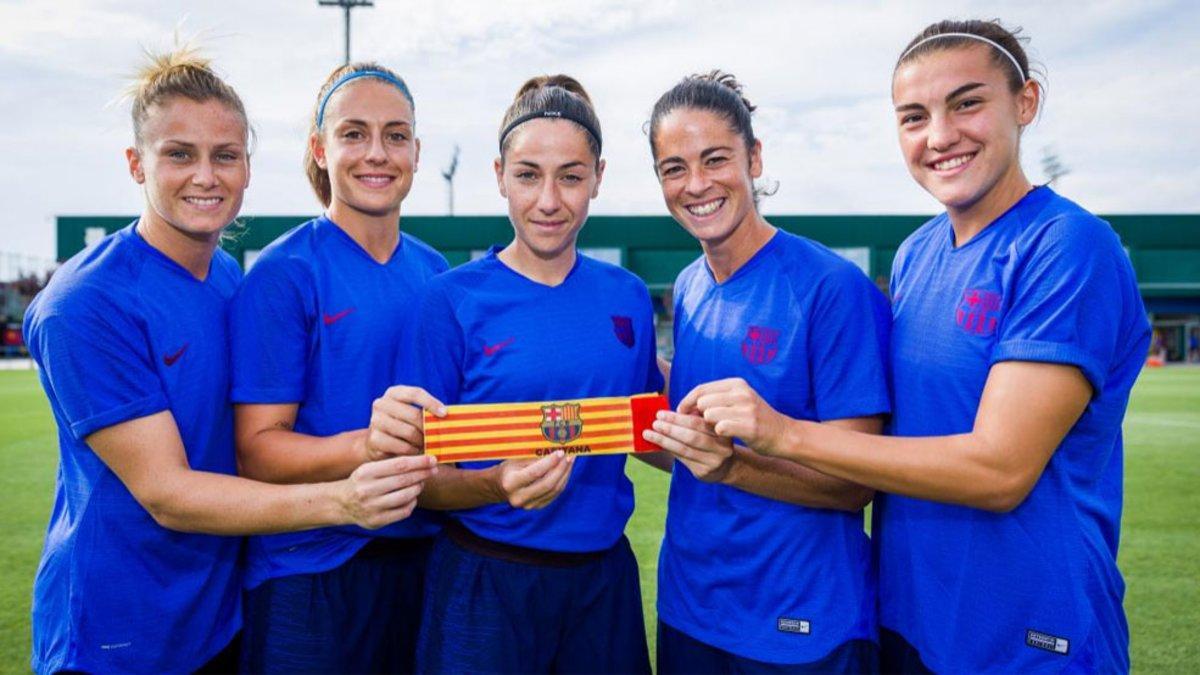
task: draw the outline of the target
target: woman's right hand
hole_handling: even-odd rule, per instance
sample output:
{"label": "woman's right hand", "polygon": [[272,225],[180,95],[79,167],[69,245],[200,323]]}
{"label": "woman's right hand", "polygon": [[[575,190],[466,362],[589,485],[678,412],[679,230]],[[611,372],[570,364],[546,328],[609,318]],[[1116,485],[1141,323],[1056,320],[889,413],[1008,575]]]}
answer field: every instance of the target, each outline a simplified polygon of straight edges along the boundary
{"label": "woman's right hand", "polygon": [[436,458],[426,455],[409,455],[368,462],[361,465],[346,479],[336,483],[345,522],[369,529],[376,529],[404,519],[411,515],[416,505],[425,480],[436,473]]}
{"label": "woman's right hand", "polygon": [[398,385],[389,388],[384,394],[373,402],[371,419],[366,433],[353,440],[360,448],[364,461],[370,462],[403,455],[420,455],[424,448],[423,412],[427,410],[440,417],[446,414],[445,405],[420,387]]}
{"label": "woman's right hand", "polygon": [[561,449],[547,456],[535,459],[507,460],[498,465],[499,475],[497,483],[503,498],[511,507],[523,509],[540,509],[554,501],[565,488],[568,482],[574,461],[574,456],[567,456]]}

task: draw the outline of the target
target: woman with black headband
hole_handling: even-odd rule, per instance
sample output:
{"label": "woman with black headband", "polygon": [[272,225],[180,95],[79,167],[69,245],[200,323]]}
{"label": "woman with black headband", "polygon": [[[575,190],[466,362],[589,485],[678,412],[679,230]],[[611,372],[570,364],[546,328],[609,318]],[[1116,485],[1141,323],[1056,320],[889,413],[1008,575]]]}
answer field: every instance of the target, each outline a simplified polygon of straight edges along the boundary
{"label": "woman with black headband", "polygon": [[[575,243],[603,177],[600,126],[587,94],[574,78],[558,75],[534,78],[521,87],[501,126],[499,155],[494,164],[500,194],[506,198],[515,237],[509,245],[493,247],[485,257],[437,277],[427,287],[421,305],[415,357],[421,385],[447,404],[556,400],[603,396],[626,396],[662,389],[656,362],[652,306],[645,284],[622,268],[579,255]],[[649,672],[636,561],[623,531],[633,508],[633,488],[624,474],[625,455],[567,458],[560,451],[538,459],[459,463],[457,470],[444,466],[422,495],[422,506],[453,510],[432,554],[418,655],[421,672]]]}
{"label": "woman with black headband", "polygon": [[[409,192],[419,157],[413,99],[405,82],[390,70],[368,62],[337,67],[321,87],[311,124],[305,170],[326,214],[295,227],[264,250],[240,287],[230,314],[238,463],[242,474],[278,484],[336,479],[375,459],[421,453],[420,408],[441,406],[418,388],[391,385],[402,381],[413,308],[421,288],[448,264],[440,254],[399,228],[401,204]],[[426,560],[438,523],[419,510],[404,521],[374,532],[350,526],[251,538],[246,562],[247,613],[242,666],[248,672],[411,672]],[[369,435],[366,426],[390,409],[388,428],[395,436]]]}

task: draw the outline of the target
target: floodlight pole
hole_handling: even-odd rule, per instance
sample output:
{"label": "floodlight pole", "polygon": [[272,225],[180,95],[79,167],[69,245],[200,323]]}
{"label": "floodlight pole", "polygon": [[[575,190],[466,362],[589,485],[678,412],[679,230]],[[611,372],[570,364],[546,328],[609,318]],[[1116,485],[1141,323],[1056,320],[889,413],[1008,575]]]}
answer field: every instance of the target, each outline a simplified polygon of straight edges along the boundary
{"label": "floodlight pole", "polygon": [[344,12],[345,54],[344,64],[349,64],[351,51],[351,10],[356,7],[374,7],[374,0],[318,0],[319,6],[333,6],[342,7]]}
{"label": "floodlight pole", "polygon": [[454,216],[454,178],[457,170],[460,151],[460,147],[456,144],[449,164],[442,172],[443,178],[447,181],[448,189],[448,211],[450,216]]}

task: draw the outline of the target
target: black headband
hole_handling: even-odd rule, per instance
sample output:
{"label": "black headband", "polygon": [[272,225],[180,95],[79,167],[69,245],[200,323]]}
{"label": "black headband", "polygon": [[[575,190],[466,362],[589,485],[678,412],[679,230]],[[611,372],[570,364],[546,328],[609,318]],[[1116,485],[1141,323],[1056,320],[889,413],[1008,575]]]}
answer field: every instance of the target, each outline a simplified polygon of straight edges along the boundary
{"label": "black headband", "polygon": [[579,116],[560,110],[546,110],[528,113],[518,117],[508,124],[500,134],[499,147],[502,155],[505,140],[514,129],[525,122],[535,119],[564,119],[572,121],[580,125],[594,140],[599,150],[602,146],[600,131],[588,121],[583,119]]}

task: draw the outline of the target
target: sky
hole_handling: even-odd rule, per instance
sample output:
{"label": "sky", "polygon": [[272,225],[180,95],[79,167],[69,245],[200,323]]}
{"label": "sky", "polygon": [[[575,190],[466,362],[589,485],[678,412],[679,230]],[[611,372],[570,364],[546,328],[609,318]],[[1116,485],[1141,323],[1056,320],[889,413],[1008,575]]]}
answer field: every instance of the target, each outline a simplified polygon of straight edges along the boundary
{"label": "sky", "polygon": [[[446,184],[440,173],[458,144],[462,149],[455,189],[457,215],[506,213],[491,169],[499,121],[521,82],[536,74],[565,72],[581,80],[593,98],[602,124],[608,169],[592,214],[665,214],[643,128],[656,98],[686,74],[720,68],[736,74],[755,105],[755,133],[763,141],[765,173],[780,189],[762,204],[764,214],[936,213],[939,206],[910,179],[899,154],[889,89],[892,67],[905,44],[925,25],[943,18],[998,18],[1023,30],[1031,57],[1048,75],[1048,97],[1041,118],[1023,135],[1023,162],[1030,180],[1043,182],[1042,157],[1052,151],[1071,171],[1055,184],[1059,191],[1097,213],[1200,211],[1200,2],[1093,0],[1089,2],[811,2],[751,0],[469,1],[376,0],[376,7],[354,10],[352,58],[377,60],[402,74],[416,98],[417,130],[422,142],[421,162],[404,214],[439,215],[447,212]],[[343,13],[310,0],[208,0],[202,3],[161,0],[0,0],[0,181],[9,196],[8,214],[0,223],[0,255],[53,259],[56,215],[135,215],[144,205],[140,189],[128,176],[123,153],[131,140],[128,105],[118,98],[147,50],[170,49],[176,32],[195,39],[244,99],[258,138],[243,215],[315,215],[320,210],[300,169],[308,124],[318,87],[343,58]]]}

